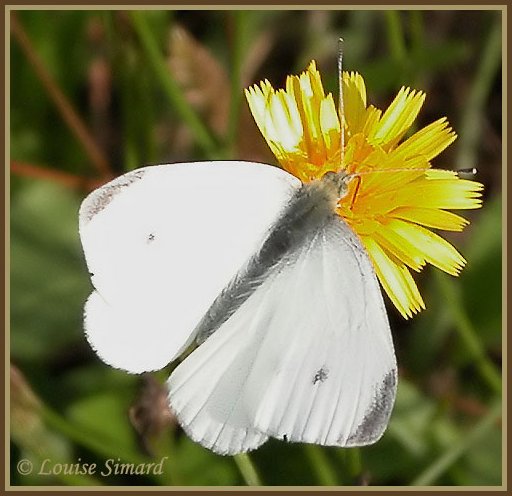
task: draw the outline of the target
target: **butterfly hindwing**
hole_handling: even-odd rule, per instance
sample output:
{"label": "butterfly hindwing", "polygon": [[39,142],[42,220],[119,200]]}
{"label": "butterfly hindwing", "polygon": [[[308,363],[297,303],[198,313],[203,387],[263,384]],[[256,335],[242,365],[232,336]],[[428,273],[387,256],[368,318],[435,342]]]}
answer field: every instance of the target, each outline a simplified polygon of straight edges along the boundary
{"label": "butterfly hindwing", "polygon": [[[169,380],[170,403],[184,428],[200,443],[219,453],[231,454],[255,448],[268,436],[291,441],[340,446],[366,445],[376,441],[385,430],[396,394],[396,363],[389,326],[379,286],[370,261],[359,239],[341,219],[333,215],[288,256],[271,268],[266,276],[228,319],[176,368]],[[238,443],[240,436],[245,436],[246,444]]]}

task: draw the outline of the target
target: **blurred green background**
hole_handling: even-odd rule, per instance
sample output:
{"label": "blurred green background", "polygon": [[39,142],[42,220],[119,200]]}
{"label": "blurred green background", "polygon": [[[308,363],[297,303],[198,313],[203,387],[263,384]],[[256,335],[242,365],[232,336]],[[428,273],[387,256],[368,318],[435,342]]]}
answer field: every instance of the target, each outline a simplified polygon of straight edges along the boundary
{"label": "blurred green background", "polygon": [[[500,485],[502,480],[501,379],[502,274],[501,165],[502,96],[500,11],[258,11],[20,11],[12,14],[10,55],[11,237],[11,484],[27,485],[425,485]],[[399,366],[398,397],[387,433],[376,445],[359,449],[339,449],[271,441],[247,457],[219,457],[189,440],[168,414],[161,385],[170,371],[139,377],[112,369],[100,361],[86,343],[82,328],[82,306],[91,288],[77,233],[77,207],[90,189],[127,170],[153,163],[232,158],[275,163],[247,110],[242,88],[267,77],[276,87],[283,84],[287,75],[303,70],[310,59],[317,59],[326,87],[337,96],[336,51],[339,36],[345,38],[344,68],[363,73],[371,103],[385,109],[402,84],[425,90],[428,98],[416,124],[418,128],[446,115],[460,138],[433,163],[440,168],[478,167],[477,179],[485,184],[483,209],[466,213],[472,224],[462,233],[447,235],[469,261],[460,278],[453,278],[429,267],[417,279],[428,309],[410,321],[404,321],[388,303]],[[54,463],[102,463],[111,458],[133,464],[159,459],[168,456],[163,475],[122,475],[105,477],[95,474],[20,475],[16,463],[27,458],[37,469],[46,457]]]}

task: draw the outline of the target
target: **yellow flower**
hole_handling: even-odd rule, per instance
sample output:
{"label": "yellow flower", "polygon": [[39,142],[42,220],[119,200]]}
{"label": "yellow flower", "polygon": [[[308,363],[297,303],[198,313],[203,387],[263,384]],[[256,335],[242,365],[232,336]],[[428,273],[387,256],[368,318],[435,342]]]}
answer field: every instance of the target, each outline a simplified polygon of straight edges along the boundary
{"label": "yellow flower", "polygon": [[285,89],[275,90],[267,80],[246,90],[249,106],[259,128],[282,167],[305,183],[320,178],[328,171],[343,171],[359,174],[349,183],[349,193],[338,202],[338,213],[360,237],[373,263],[380,282],[398,310],[406,318],[426,307],[411,274],[411,270],[418,272],[428,263],[452,275],[458,275],[466,261],[452,245],[428,228],[460,232],[469,222],[448,209],[472,209],[480,207],[482,185],[478,182],[460,179],[455,172],[429,168],[432,160],[456,139],[456,135],[443,117],[403,140],[418,114],[425,100],[425,93],[403,87],[385,112],[367,104],[365,82],[359,74],[344,72],[342,78],[343,104],[344,152],[340,153],[342,139],[340,121],[332,95],[325,93],[314,60],[300,76],[288,76]]}

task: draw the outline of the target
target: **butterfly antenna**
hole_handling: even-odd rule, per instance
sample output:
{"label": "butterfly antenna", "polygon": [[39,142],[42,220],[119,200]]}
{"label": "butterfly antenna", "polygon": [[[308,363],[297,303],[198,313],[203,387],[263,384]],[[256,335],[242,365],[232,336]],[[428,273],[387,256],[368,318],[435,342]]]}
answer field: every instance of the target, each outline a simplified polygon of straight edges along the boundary
{"label": "butterfly antenna", "polygon": [[343,38],[340,37],[338,41],[338,72],[339,94],[338,110],[340,121],[340,167],[342,170],[344,165],[345,143],[344,113],[343,85]]}
{"label": "butterfly antenna", "polygon": [[448,169],[438,169],[430,167],[425,168],[399,168],[387,169],[373,170],[361,172],[356,172],[345,175],[350,179],[368,175],[383,173],[415,172],[422,172],[435,171],[437,170],[454,173],[461,179],[468,178],[472,178],[478,174],[478,170],[475,168],[467,168],[454,170]]}
{"label": "butterfly antenna", "polygon": [[474,177],[478,174],[478,170],[476,168],[472,167],[473,168],[466,168],[458,169],[455,171],[460,178]]}

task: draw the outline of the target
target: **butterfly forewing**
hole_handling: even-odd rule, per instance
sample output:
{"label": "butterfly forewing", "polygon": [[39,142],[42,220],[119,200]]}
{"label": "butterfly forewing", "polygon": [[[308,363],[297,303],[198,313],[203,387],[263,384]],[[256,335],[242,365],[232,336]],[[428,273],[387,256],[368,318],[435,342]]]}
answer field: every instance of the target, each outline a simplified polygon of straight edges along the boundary
{"label": "butterfly forewing", "polygon": [[146,167],[124,175],[92,193],[84,201],[80,210],[80,233],[88,267],[95,290],[86,304],[85,326],[88,339],[103,360],[113,366],[137,373],[163,367],[179,353],[193,337],[193,330],[217,296],[261,243],[263,237],[300,184],[296,178],[277,168],[249,162],[204,162]]}

